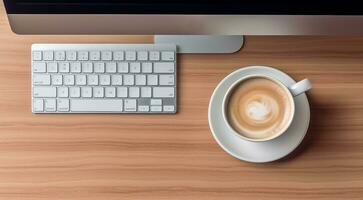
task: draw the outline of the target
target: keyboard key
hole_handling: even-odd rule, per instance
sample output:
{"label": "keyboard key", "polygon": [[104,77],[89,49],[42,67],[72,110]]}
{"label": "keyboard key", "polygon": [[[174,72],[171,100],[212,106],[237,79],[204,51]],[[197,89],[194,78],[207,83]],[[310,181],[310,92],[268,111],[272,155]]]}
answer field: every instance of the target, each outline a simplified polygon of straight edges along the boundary
{"label": "keyboard key", "polygon": [[167,105],[163,106],[163,111],[168,112],[174,112],[175,110],[175,106],[171,105]]}
{"label": "keyboard key", "polygon": [[174,75],[160,75],[159,78],[159,84],[162,85],[172,85],[176,84],[174,82]]}
{"label": "keyboard key", "polygon": [[56,97],[57,93],[56,92],[56,88],[54,87],[34,87],[33,90],[33,96],[36,97]]}
{"label": "keyboard key", "polygon": [[162,100],[160,99],[151,99],[150,101],[150,105],[160,105],[161,107],[162,103]]}
{"label": "keyboard key", "polygon": [[94,72],[97,73],[104,73],[105,71],[105,63],[94,63]]}
{"label": "keyboard key", "polygon": [[82,72],[85,73],[92,73],[93,71],[93,63],[89,62],[83,62],[82,65]]}
{"label": "keyboard key", "polygon": [[68,112],[69,110],[69,99],[57,99],[57,110],[61,112]]}
{"label": "keyboard key", "polygon": [[83,61],[87,61],[89,57],[88,52],[89,51],[79,51],[78,54],[78,60]]}
{"label": "keyboard key", "polygon": [[135,112],[136,110],[137,105],[136,104],[136,100],[134,99],[125,99],[124,103],[125,105],[124,104],[125,108],[125,111],[130,112]]}
{"label": "keyboard key", "polygon": [[47,63],[47,72],[50,73],[57,73],[58,71],[58,64],[55,62],[51,62]]}
{"label": "keyboard key", "polygon": [[141,97],[147,97],[145,98],[149,97],[150,99],[151,95],[151,87],[142,87],[141,90]]}
{"label": "keyboard key", "polygon": [[174,87],[154,87],[153,90],[153,97],[166,98],[171,98],[175,96],[174,91]]}
{"label": "keyboard key", "polygon": [[105,96],[108,97],[116,97],[116,91],[115,87],[106,87],[105,90]]}
{"label": "keyboard key", "polygon": [[130,63],[130,73],[140,73],[141,71],[141,63],[137,62],[133,63]]}
{"label": "keyboard key", "polygon": [[166,52],[162,52],[161,55],[161,59],[164,61],[174,61],[175,57],[175,53],[172,51],[164,51]]}
{"label": "keyboard key", "polygon": [[73,73],[81,73],[81,63],[79,62],[71,62],[70,65],[70,71]]}
{"label": "keyboard key", "polygon": [[152,73],[152,63],[146,62],[147,63],[142,63],[142,72],[145,73]]}
{"label": "keyboard key", "polygon": [[77,52],[75,51],[67,51],[66,54],[66,59],[69,61],[76,61],[77,59]]}
{"label": "keyboard key", "polygon": [[175,66],[174,62],[157,62],[155,63],[154,64],[154,73],[174,73],[174,66]]}
{"label": "keyboard key", "polygon": [[48,61],[53,61],[54,58],[53,51],[44,51],[43,54],[43,60]]}
{"label": "keyboard key", "polygon": [[33,62],[33,72],[38,73],[42,73],[46,72],[46,63],[44,62]]}
{"label": "keyboard key", "polygon": [[90,87],[82,87],[81,90],[81,96],[87,98],[91,98],[92,96],[92,88]]}
{"label": "keyboard key", "polygon": [[33,102],[33,110],[36,112],[43,112],[44,108],[43,101],[43,99],[34,99]]}
{"label": "keyboard key", "polygon": [[90,54],[90,60],[95,61],[97,61],[101,59],[101,56],[100,51],[91,51]]}
{"label": "keyboard key", "polygon": [[64,98],[69,96],[68,91],[69,93],[68,88],[69,87],[58,87],[57,90],[57,96],[59,97],[63,97]]}
{"label": "keyboard key", "polygon": [[161,112],[162,110],[162,106],[151,106],[150,105],[151,109],[150,108],[151,112]]}
{"label": "keyboard key", "polygon": [[45,111],[50,112],[55,112],[56,110],[56,99],[46,99],[44,100],[45,106]]}
{"label": "keyboard key", "polygon": [[124,62],[120,63],[118,63],[118,72],[121,73],[128,73],[129,69],[129,64]]}
{"label": "keyboard key", "polygon": [[33,61],[41,61],[42,59],[42,52],[40,51],[33,51],[32,55]]}
{"label": "keyboard key", "polygon": [[57,75],[51,75],[52,85],[56,85],[54,86],[58,85],[62,85],[63,83],[63,76],[61,75],[55,74]]}
{"label": "keyboard key", "polygon": [[63,62],[59,63],[59,72],[64,73],[69,73],[70,69],[70,64],[67,62]]}
{"label": "keyboard key", "polygon": [[72,87],[69,89],[70,97],[75,98],[79,98],[80,96],[81,91],[80,93],[80,87]]}
{"label": "keyboard key", "polygon": [[138,51],[137,54],[137,60],[144,61],[148,60],[148,52],[146,51]]}
{"label": "keyboard key", "polygon": [[110,75],[100,75],[100,85],[110,85],[110,81],[111,83],[110,79]]}
{"label": "keyboard key", "polygon": [[110,51],[102,51],[101,54],[101,60],[105,61],[109,61],[112,60],[112,52]]}
{"label": "keyboard key", "polygon": [[146,76],[144,75],[136,75],[135,78],[135,84],[138,85],[146,85]]}
{"label": "keyboard key", "polygon": [[138,98],[140,95],[140,89],[137,87],[130,87],[129,90],[129,97]]}
{"label": "keyboard key", "polygon": [[74,75],[65,75],[64,78],[64,85],[74,85],[75,81],[74,79]]}
{"label": "keyboard key", "polygon": [[128,88],[126,87],[118,87],[117,90],[117,97],[128,97]]}
{"label": "keyboard key", "polygon": [[123,107],[123,102],[122,100],[108,99],[97,99],[93,100],[87,99],[71,99],[71,111],[78,112],[121,112]]}
{"label": "keyboard key", "polygon": [[50,85],[51,79],[50,80],[50,75],[46,74],[34,74],[33,77],[33,84],[36,85]]}
{"label": "keyboard key", "polygon": [[76,84],[77,85],[86,85],[87,81],[86,82],[87,78],[86,80],[86,75],[77,75],[75,76]]}
{"label": "keyboard key", "polygon": [[150,55],[149,56],[151,61],[159,61],[160,59],[160,52],[156,51],[150,51]]}
{"label": "keyboard key", "polygon": [[134,51],[126,51],[126,56],[125,56],[127,61],[135,61],[136,59],[136,52]]}
{"label": "keyboard key", "polygon": [[93,96],[97,98],[101,98],[104,97],[104,88],[102,87],[94,87],[93,90]]}
{"label": "keyboard key", "polygon": [[55,51],[54,58],[55,56],[55,60],[60,61],[64,61],[65,59],[65,52],[63,51]]}
{"label": "keyboard key", "polygon": [[138,106],[138,111],[141,112],[149,112],[149,106]]}
{"label": "keyboard key", "polygon": [[111,78],[111,84],[114,85],[122,85],[122,75],[112,75]]}
{"label": "keyboard key", "polygon": [[124,81],[124,85],[134,85],[134,75],[124,75],[123,77]]}
{"label": "keyboard key", "polygon": [[118,51],[114,52],[113,56],[114,60],[119,61],[124,60],[124,52],[122,51]]}
{"label": "keyboard key", "polygon": [[152,85],[157,85],[158,83],[158,76],[156,75],[147,75],[147,85],[154,86]]}
{"label": "keyboard key", "polygon": [[106,72],[109,73],[116,73],[117,69],[116,71],[117,67],[116,69],[116,63],[114,62],[109,62],[107,63],[106,64]]}
{"label": "keyboard key", "polygon": [[87,77],[88,85],[98,85],[98,75],[88,75]]}

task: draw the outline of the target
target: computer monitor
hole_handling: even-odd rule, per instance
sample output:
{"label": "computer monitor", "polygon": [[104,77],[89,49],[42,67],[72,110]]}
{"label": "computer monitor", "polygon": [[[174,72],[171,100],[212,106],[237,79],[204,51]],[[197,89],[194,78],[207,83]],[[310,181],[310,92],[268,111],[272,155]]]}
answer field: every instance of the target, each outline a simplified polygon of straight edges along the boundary
{"label": "computer monitor", "polygon": [[[5,5],[12,30],[19,34],[147,34],[160,35],[155,38],[155,42],[173,42],[181,45],[181,51],[190,52],[220,52],[235,51],[237,47],[242,45],[242,35],[314,35],[363,34],[363,8],[359,5],[359,1],[349,0],[334,1],[330,0],[293,0],[288,1],[276,0],[138,0],[4,0]],[[224,37],[227,35],[235,35],[232,37]]]}

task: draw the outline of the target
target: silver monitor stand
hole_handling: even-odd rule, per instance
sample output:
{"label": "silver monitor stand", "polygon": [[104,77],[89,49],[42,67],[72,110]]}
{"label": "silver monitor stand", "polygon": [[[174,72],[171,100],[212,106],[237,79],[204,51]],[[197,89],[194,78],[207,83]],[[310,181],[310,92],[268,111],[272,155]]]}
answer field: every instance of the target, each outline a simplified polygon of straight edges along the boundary
{"label": "silver monitor stand", "polygon": [[178,53],[233,53],[239,51],[243,47],[244,41],[243,36],[235,35],[154,35],[154,44],[170,43],[178,45]]}

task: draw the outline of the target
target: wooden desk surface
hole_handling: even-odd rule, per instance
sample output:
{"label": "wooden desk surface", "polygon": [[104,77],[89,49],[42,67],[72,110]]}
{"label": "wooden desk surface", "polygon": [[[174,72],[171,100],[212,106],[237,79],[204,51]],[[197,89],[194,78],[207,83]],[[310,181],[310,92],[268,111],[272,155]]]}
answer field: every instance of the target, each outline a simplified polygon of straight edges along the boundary
{"label": "wooden desk surface", "polygon": [[[235,54],[227,55],[179,55],[179,114],[160,116],[138,115],[106,115],[99,114],[85,115],[33,115],[30,110],[30,48],[32,43],[139,43],[152,42],[151,36],[21,36],[13,34],[10,29],[1,3],[0,26],[0,199],[9,200],[72,199],[76,200],[163,199],[167,200],[178,199],[213,199],[217,200],[236,199],[290,199],[363,199],[363,37],[247,37],[245,49]],[[209,100],[214,88],[223,77],[234,70],[247,65],[265,65],[274,66],[288,73],[297,79],[308,77],[313,81],[314,88],[309,95],[312,107],[312,123],[310,131],[310,138],[296,155],[283,161],[265,164],[251,164],[237,160],[225,153],[215,142],[208,127],[207,114]]]}

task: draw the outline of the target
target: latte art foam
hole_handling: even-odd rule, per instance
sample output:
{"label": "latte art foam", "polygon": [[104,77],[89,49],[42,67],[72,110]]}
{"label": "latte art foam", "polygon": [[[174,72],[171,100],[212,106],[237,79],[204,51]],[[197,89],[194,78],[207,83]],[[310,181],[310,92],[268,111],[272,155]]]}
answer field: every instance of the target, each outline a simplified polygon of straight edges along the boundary
{"label": "latte art foam", "polygon": [[233,129],[243,136],[253,139],[261,139],[268,138],[278,133],[287,126],[291,117],[292,113],[291,99],[284,88],[275,82],[266,78],[256,77],[258,78],[251,78],[243,81],[235,88],[230,97],[227,108],[227,114],[228,120]]}
{"label": "latte art foam", "polygon": [[256,121],[257,123],[260,122],[262,123],[268,121],[271,117],[273,114],[273,108],[276,107],[276,103],[273,99],[266,97],[264,98],[259,99],[261,100],[255,99],[257,100],[251,100],[246,106],[246,116],[250,119]]}

